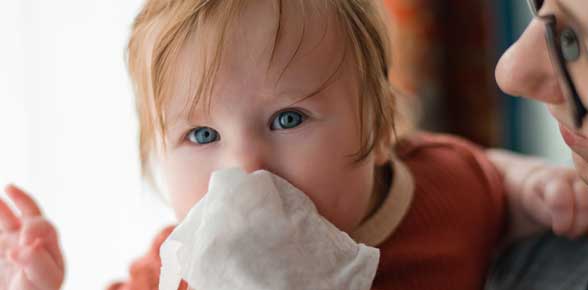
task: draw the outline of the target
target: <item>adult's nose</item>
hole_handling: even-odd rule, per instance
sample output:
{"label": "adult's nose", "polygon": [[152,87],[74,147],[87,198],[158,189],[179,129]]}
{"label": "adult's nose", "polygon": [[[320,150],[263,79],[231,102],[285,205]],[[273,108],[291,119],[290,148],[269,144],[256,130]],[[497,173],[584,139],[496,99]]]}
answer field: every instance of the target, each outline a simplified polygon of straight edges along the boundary
{"label": "adult's nose", "polygon": [[564,100],[559,84],[558,76],[551,62],[550,55],[545,37],[545,28],[544,23],[540,20],[534,19],[521,36],[503,55],[499,61],[496,68],[495,74],[498,85],[505,92],[514,96],[520,96],[535,99],[546,103],[555,104],[563,102]]}

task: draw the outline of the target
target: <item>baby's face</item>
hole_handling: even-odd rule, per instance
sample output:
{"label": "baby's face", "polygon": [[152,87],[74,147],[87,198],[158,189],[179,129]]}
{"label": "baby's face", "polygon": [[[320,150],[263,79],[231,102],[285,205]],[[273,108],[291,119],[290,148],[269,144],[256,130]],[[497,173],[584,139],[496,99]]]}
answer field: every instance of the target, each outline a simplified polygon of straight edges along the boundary
{"label": "baby's face", "polygon": [[[179,82],[165,112],[169,125],[166,136],[168,148],[160,160],[173,207],[179,220],[205,195],[211,173],[216,170],[234,167],[240,167],[248,172],[265,169],[284,178],[308,195],[316,205],[320,213],[342,230],[349,231],[357,226],[366,213],[374,182],[374,167],[387,161],[387,151],[379,149],[374,151],[362,162],[354,163],[354,155],[360,148],[360,127],[358,85],[353,67],[351,47],[345,52],[346,40],[332,12],[326,10],[303,18],[285,8],[281,25],[282,33],[271,62],[277,18],[269,1],[257,1],[242,12],[237,29],[229,30],[228,41],[212,94],[210,110],[200,102],[191,116],[186,109],[192,90],[189,79],[199,78],[197,69],[203,60],[197,41],[193,41],[181,52],[178,75],[187,79]],[[288,5],[295,5],[293,1],[283,1]]]}

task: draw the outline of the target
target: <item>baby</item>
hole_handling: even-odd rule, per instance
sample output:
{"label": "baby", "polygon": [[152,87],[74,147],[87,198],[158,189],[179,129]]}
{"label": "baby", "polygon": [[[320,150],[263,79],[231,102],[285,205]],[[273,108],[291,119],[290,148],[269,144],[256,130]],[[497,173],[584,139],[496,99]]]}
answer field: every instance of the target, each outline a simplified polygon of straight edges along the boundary
{"label": "baby", "polygon": [[[485,151],[466,141],[450,136],[416,133],[401,137],[395,134],[396,100],[387,79],[389,62],[387,33],[383,15],[384,9],[371,0],[216,0],[149,0],[136,19],[128,48],[128,63],[136,94],[140,125],[140,153],[145,176],[166,193],[179,222],[206,193],[210,175],[217,169],[239,167],[248,172],[264,169],[282,177],[305,193],[315,204],[320,214],[355,240],[380,249],[381,257],[372,289],[482,289],[491,258],[507,242],[548,229],[573,237],[584,233],[588,227],[588,208],[584,205],[588,189],[571,169],[548,166],[540,161],[497,151]],[[38,207],[28,195],[14,186],[9,186],[6,191],[21,212],[19,218],[0,200],[0,251],[2,262],[0,281],[9,290],[59,289],[63,279],[64,265],[55,230],[41,215]],[[110,286],[112,290],[144,290],[157,288],[160,265],[158,248],[171,230],[170,226],[157,237],[150,252],[132,266],[130,280]]]}

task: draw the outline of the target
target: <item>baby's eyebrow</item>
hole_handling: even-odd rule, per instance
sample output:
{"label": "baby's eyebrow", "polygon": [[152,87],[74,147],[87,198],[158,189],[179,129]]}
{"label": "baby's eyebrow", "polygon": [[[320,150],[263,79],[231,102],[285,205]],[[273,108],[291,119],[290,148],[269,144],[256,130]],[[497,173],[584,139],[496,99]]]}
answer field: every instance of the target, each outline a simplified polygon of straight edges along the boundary
{"label": "baby's eyebrow", "polygon": [[341,73],[344,68],[345,61],[346,57],[346,52],[345,52],[335,68],[326,79],[325,81],[321,83],[318,87],[309,93],[305,93],[305,95],[297,96],[298,99],[291,104],[292,105],[314,97],[319,95],[341,79]]}
{"label": "baby's eyebrow", "polygon": [[166,133],[165,135],[169,137],[177,134],[177,132],[182,131],[184,130],[182,129],[188,127],[188,123],[183,119],[185,118],[176,118],[176,119],[172,121],[168,121],[166,125]]}
{"label": "baby's eyebrow", "polygon": [[205,112],[202,112],[202,110],[196,110],[191,114],[189,113],[190,109],[185,109],[183,113],[176,115],[172,118],[166,121],[166,126],[168,133],[173,134],[175,131],[182,130],[185,128],[190,128],[194,126],[194,124],[198,124],[202,122],[209,115]]}
{"label": "baby's eyebrow", "polygon": [[312,91],[308,93],[306,92],[302,93],[298,90],[288,93],[282,93],[278,95],[293,101],[288,105],[291,106],[297,104],[306,100],[315,99],[323,93],[330,87],[336,83],[340,79],[334,76],[338,73],[335,72],[324,82],[317,88]]}
{"label": "baby's eyebrow", "polygon": [[304,94],[296,93],[292,93],[280,94],[277,96],[281,99],[287,100],[289,101],[288,106],[290,106],[298,104],[304,101],[317,98],[315,97],[321,95],[322,91],[323,93],[327,87],[323,88],[315,89],[315,90],[309,93],[302,93]]}

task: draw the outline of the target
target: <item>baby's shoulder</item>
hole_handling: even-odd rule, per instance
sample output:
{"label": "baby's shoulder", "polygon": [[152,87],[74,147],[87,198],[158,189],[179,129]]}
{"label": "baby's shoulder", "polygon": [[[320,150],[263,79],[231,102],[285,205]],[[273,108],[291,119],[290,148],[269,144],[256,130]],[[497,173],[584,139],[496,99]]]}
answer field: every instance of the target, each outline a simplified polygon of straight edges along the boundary
{"label": "baby's shoulder", "polygon": [[482,148],[470,141],[458,136],[453,135],[423,132],[417,132],[400,138],[393,148],[397,156],[402,159],[408,159],[417,157],[424,154],[429,156],[440,155],[460,155],[466,158],[476,155],[483,154]]}
{"label": "baby's shoulder", "polygon": [[462,188],[482,186],[487,190],[494,192],[502,190],[502,178],[500,173],[488,158],[483,148],[463,138],[450,135],[419,132],[403,138],[393,147],[396,157],[407,165],[417,181],[424,179],[430,181],[438,181],[444,184],[448,182],[452,185]]}

